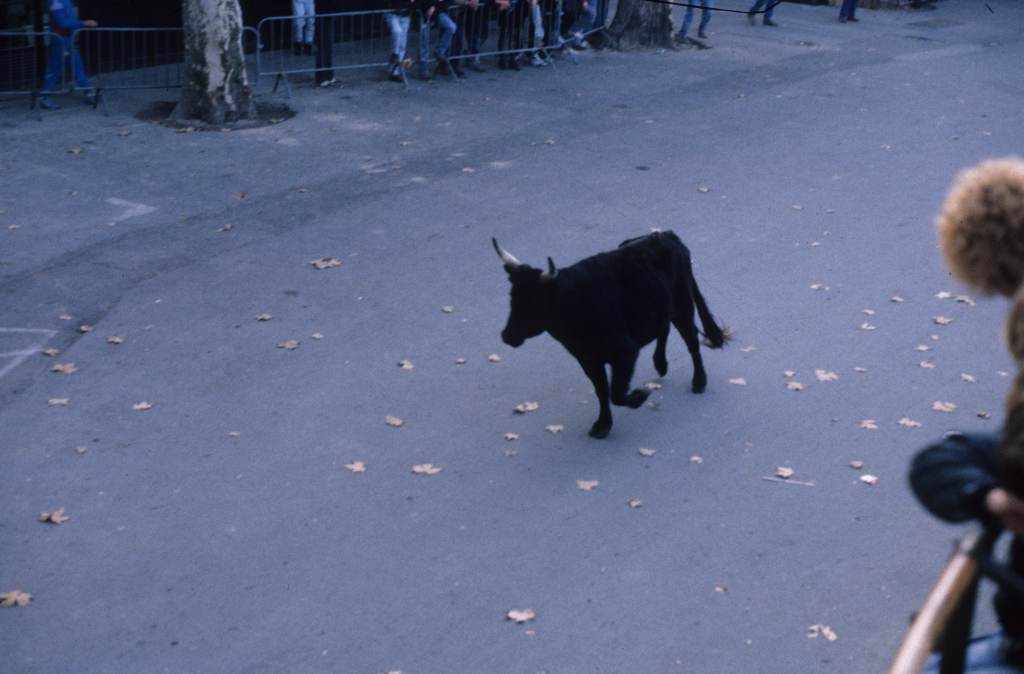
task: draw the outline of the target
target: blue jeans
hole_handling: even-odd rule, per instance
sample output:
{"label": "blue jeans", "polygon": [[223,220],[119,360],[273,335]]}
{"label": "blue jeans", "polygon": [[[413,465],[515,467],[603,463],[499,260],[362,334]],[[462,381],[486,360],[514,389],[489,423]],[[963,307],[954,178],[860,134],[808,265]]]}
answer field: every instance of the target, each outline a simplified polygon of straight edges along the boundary
{"label": "blue jeans", "polygon": [[293,20],[293,43],[297,44],[301,43],[312,44],[314,40],[314,34],[315,28],[314,17],[315,13],[314,0],[292,0],[293,15],[296,17]]}
{"label": "blue jeans", "polygon": [[[710,21],[712,13],[710,9],[712,4],[712,0],[696,0],[700,3],[702,10],[701,20],[698,29],[698,33],[704,33],[707,26]],[[680,36],[684,37],[687,35],[694,16],[694,8],[692,5],[687,8],[685,13],[682,27],[679,33]],[[695,5],[695,0],[690,1]]]}
{"label": "blue jeans", "polygon": [[410,16],[401,16],[391,13],[383,15],[388,24],[391,35],[391,53],[396,55],[399,63],[404,59],[409,29]]}
{"label": "blue jeans", "polygon": [[[969,644],[964,670],[966,674],[1021,674],[1024,670],[1022,665],[1008,662],[1006,655],[1003,651],[1003,636],[1000,632],[973,638]],[[940,660],[938,656],[932,656],[923,670],[924,674],[939,674],[940,668]]]}
{"label": "blue jeans", "polygon": [[[434,50],[435,54],[442,55],[447,55],[449,51],[456,28],[456,24],[447,13],[439,11],[435,13],[439,30],[439,35],[437,44]],[[421,28],[419,44],[419,60],[421,64],[428,60],[428,52],[430,32],[430,24],[428,20],[424,19]]]}
{"label": "blue jeans", "polygon": [[844,0],[839,13],[840,17],[849,18],[853,18],[855,14],[855,10],[857,6],[857,0]]}
{"label": "blue jeans", "polygon": [[764,13],[763,20],[770,20],[774,11],[773,0],[757,0],[748,12],[752,13],[757,12],[767,5],[770,8]]}
{"label": "blue jeans", "polygon": [[43,84],[42,91],[47,93],[56,91],[58,86],[63,85],[64,59],[66,54],[65,45],[69,46],[74,78],[79,87],[83,89],[92,89],[91,85],[85,72],[85,68],[78,51],[73,42],[73,36],[61,37],[51,36],[46,76]]}

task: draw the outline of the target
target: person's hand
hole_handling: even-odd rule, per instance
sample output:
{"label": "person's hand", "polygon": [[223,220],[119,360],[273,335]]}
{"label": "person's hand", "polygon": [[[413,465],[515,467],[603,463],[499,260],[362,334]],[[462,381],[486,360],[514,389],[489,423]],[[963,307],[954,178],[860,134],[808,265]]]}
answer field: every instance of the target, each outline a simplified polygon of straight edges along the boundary
{"label": "person's hand", "polygon": [[588,9],[589,7],[589,3],[587,0],[583,0],[582,5],[582,7],[584,11]]}
{"label": "person's hand", "polygon": [[428,20],[433,16],[435,10],[435,6],[430,6],[427,10],[425,15]]}
{"label": "person's hand", "polygon": [[1004,489],[994,488],[986,495],[986,505],[990,512],[999,517],[1005,527],[1016,535],[1024,535],[1024,500],[1012,495]]}
{"label": "person's hand", "polygon": [[468,0],[468,5],[471,9],[476,10],[479,8],[479,0]]}
{"label": "person's hand", "polygon": [[98,26],[99,25],[97,21],[95,20],[87,20],[83,21],[83,26],[90,28],[94,28]]}

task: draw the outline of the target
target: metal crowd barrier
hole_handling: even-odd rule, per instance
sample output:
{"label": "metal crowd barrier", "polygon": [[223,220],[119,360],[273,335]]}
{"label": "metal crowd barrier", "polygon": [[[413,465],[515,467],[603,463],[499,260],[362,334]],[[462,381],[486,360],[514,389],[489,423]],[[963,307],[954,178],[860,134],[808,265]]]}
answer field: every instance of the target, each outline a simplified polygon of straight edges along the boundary
{"label": "metal crowd barrier", "polygon": [[320,82],[331,82],[335,71],[340,71],[369,68],[386,68],[391,50],[391,35],[387,25],[386,15],[391,14],[390,10],[371,10],[373,11],[318,14],[312,17],[312,29],[308,18],[297,16],[279,16],[263,18],[257,25],[256,30],[260,47],[256,58],[257,79],[267,76],[274,76],[274,92],[282,82],[290,94],[289,76],[314,74]]}
{"label": "metal crowd barrier", "polygon": [[180,28],[121,28],[100,27],[79,29],[74,35],[78,50],[84,63],[90,86],[86,87],[80,82],[75,83],[75,90],[98,89],[102,91],[153,88],[175,88],[181,86],[184,55],[184,31]]}
{"label": "metal crowd barrier", "polygon": [[65,67],[54,71],[54,80],[52,86],[46,87],[46,71],[53,51],[59,49],[63,55],[63,39],[53,32],[1,31],[0,36],[0,96],[30,96],[33,109],[41,96],[63,91],[65,80]]}
{"label": "metal crowd barrier", "polygon": [[535,8],[523,0],[504,10],[498,8],[494,3],[481,0],[475,10],[467,5],[459,5],[449,8],[449,15],[456,21],[457,29],[449,60],[477,60],[483,57],[514,58],[526,54],[564,52],[561,34],[562,0],[539,0]]}

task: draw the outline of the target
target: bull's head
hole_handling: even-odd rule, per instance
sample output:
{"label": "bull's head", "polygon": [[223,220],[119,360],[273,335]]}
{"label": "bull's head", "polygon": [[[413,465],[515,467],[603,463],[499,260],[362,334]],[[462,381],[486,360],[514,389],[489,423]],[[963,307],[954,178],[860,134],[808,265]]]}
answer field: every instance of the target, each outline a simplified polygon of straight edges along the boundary
{"label": "bull's head", "polygon": [[503,342],[513,347],[521,346],[526,339],[536,336],[548,329],[553,312],[555,294],[557,289],[557,270],[551,258],[548,258],[548,271],[543,271],[522,263],[516,258],[499,246],[496,240],[492,238],[492,243],[508,274],[511,285],[511,311],[506,325],[501,334]]}

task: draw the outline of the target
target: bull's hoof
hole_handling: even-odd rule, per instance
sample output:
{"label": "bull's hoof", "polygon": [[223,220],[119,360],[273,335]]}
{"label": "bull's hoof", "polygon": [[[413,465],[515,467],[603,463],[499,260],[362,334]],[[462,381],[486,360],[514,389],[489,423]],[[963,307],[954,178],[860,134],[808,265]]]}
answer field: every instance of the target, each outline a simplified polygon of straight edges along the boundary
{"label": "bull's hoof", "polygon": [[706,379],[701,379],[699,380],[695,378],[692,383],[691,390],[694,394],[700,394],[706,391]]}
{"label": "bull's hoof", "polygon": [[626,406],[632,409],[636,409],[642,406],[649,396],[650,392],[646,390],[638,389],[634,389],[627,397],[625,403]]}
{"label": "bull's hoof", "polygon": [[668,370],[668,364],[667,359],[662,359],[659,361],[656,357],[654,363],[654,364],[659,376],[663,377],[667,374]]}
{"label": "bull's hoof", "polygon": [[611,422],[604,423],[600,421],[593,424],[589,432],[590,437],[597,439],[603,439],[608,435],[612,426]]}

